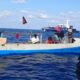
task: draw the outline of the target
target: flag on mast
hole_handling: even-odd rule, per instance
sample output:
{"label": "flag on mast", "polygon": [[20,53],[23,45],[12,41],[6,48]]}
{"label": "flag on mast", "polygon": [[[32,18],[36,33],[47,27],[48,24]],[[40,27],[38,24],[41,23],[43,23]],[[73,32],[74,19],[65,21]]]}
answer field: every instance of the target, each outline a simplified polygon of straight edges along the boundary
{"label": "flag on mast", "polygon": [[22,18],[22,24],[26,24],[27,22],[24,16]]}

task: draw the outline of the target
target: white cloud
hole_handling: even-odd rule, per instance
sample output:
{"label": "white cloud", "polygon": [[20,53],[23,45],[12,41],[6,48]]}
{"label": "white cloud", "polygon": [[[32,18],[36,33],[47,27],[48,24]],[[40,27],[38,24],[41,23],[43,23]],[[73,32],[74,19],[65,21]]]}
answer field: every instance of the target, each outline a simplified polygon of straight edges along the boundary
{"label": "white cloud", "polygon": [[70,14],[74,14],[76,12],[72,11],[70,11],[66,13]]}
{"label": "white cloud", "polygon": [[35,17],[34,13],[28,10],[21,10],[20,12],[24,15],[29,18],[34,18]]}
{"label": "white cloud", "polygon": [[58,21],[54,19],[53,19],[52,18],[51,23],[54,23]]}
{"label": "white cloud", "polygon": [[11,2],[16,3],[25,3],[27,1],[25,0],[14,0]]}
{"label": "white cloud", "polygon": [[43,13],[39,13],[37,16],[38,18],[43,19],[48,19],[49,17],[47,14]]}
{"label": "white cloud", "polygon": [[80,11],[78,11],[79,16],[80,15]]}
{"label": "white cloud", "polygon": [[28,13],[30,13],[30,11],[26,10],[22,10],[19,12],[27,14]]}
{"label": "white cloud", "polygon": [[61,17],[62,16],[65,16],[67,14],[64,12],[60,12]]}
{"label": "white cloud", "polygon": [[28,18],[34,18],[34,16],[32,15],[28,15]]}
{"label": "white cloud", "polygon": [[1,11],[0,14],[0,18],[5,17],[11,16],[12,14],[12,12],[5,10],[3,11]]}
{"label": "white cloud", "polygon": [[21,10],[20,12],[25,15],[29,18],[35,18],[42,19],[46,19],[50,18],[48,15],[48,14],[41,12],[34,12],[27,10]]}
{"label": "white cloud", "polygon": [[79,11],[73,12],[75,11],[70,11],[66,12],[62,12],[61,11],[60,16],[65,18],[69,18],[73,20],[74,19],[78,19],[76,18],[80,17]]}

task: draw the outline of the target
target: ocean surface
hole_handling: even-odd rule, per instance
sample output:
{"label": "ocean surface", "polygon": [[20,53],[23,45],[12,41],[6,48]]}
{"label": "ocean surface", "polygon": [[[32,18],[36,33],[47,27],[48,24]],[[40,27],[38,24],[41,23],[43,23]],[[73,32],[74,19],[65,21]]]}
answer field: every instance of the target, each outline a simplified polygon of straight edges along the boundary
{"label": "ocean surface", "polygon": [[24,55],[16,55],[8,56],[10,55],[6,56],[0,56],[0,80],[77,80],[76,73],[76,66],[78,62],[78,57],[80,56],[76,55],[58,55],[54,54],[56,55],[52,54],[43,54],[37,53],[39,54],[32,54],[28,55],[30,54]]}
{"label": "ocean surface", "polygon": [[[42,54],[40,53],[36,53],[38,54],[34,54],[18,55],[12,55],[0,56],[0,80],[77,80],[76,71],[77,67],[76,66],[78,62],[78,59],[79,55],[67,54],[69,55],[59,55],[55,53],[51,54],[46,53]],[[18,41],[19,42],[25,42],[29,40],[30,36],[31,35],[35,33],[36,33],[40,36],[43,32],[36,30],[17,30],[13,29],[15,30],[7,29],[0,29],[3,33],[3,37],[7,37],[7,42],[11,43],[16,42],[15,35],[16,32],[19,32],[20,33],[20,37]],[[43,36],[44,40],[47,39],[47,36],[51,36],[53,34],[52,32],[50,33],[46,32],[46,35],[44,32]],[[80,34],[75,34],[76,37],[79,37],[80,35]]]}

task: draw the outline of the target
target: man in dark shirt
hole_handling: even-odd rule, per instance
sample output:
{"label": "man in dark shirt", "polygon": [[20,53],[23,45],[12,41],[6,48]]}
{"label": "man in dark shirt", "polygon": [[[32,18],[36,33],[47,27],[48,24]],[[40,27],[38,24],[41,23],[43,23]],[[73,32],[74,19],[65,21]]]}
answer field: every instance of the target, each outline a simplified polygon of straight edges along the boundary
{"label": "man in dark shirt", "polygon": [[73,30],[71,25],[69,29],[68,27],[68,42],[71,43],[72,43],[72,42]]}

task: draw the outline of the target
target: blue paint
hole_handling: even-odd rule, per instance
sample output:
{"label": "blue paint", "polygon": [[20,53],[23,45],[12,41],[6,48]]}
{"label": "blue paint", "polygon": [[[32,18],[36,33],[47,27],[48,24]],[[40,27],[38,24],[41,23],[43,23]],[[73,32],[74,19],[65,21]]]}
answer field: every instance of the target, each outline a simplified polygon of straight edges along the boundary
{"label": "blue paint", "polygon": [[68,54],[74,54],[79,55],[80,53],[80,47],[72,47],[74,48],[70,48],[58,49],[50,49],[44,50],[46,49],[40,50],[0,50],[0,55],[10,55],[17,54],[15,55],[22,54],[24,55],[25,54],[34,54],[38,53],[36,54],[41,53],[55,54],[61,54],[59,55]]}

